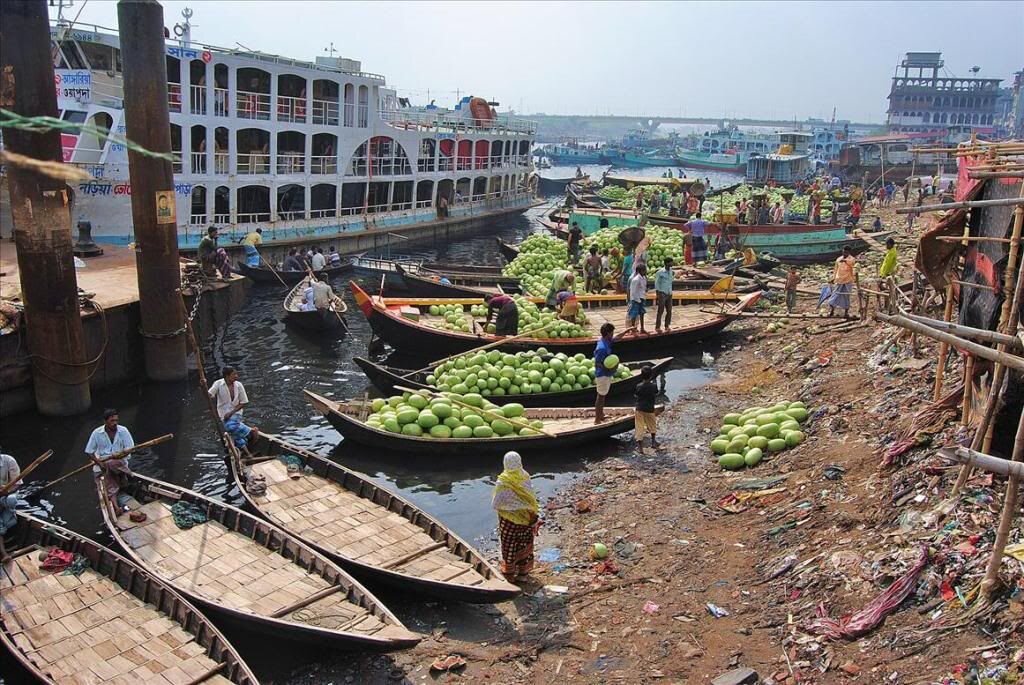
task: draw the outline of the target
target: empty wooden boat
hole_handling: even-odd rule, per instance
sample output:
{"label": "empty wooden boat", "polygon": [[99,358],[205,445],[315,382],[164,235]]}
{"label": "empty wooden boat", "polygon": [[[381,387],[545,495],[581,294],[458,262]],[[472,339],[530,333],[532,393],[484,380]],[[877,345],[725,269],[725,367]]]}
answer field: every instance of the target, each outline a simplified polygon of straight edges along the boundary
{"label": "empty wooden boat", "polygon": [[[531,452],[560,450],[564,453],[565,448],[610,437],[633,430],[634,424],[634,409],[630,407],[605,407],[605,420],[599,424],[594,424],[594,411],[593,407],[559,408],[527,408],[521,419],[528,421],[540,418],[544,423],[544,433],[534,435],[478,438],[450,438],[416,437],[400,433],[394,433],[366,424],[368,405],[363,401],[334,401],[304,389],[307,400],[347,439],[367,446],[403,452],[412,452],[420,455],[459,456],[479,456],[483,454],[498,454],[509,451]],[[421,462],[424,468],[429,468],[429,462]]]}
{"label": "empty wooden boat", "polygon": [[[301,281],[308,275],[308,271],[283,271],[279,269],[272,269],[264,263],[254,268],[240,261],[237,265],[237,270],[242,274],[257,283],[266,284],[275,284],[279,285],[283,282],[287,285],[293,285]],[[327,267],[316,273],[317,277],[328,280],[353,270],[354,266],[350,260],[343,258],[341,264]]]}
{"label": "empty wooden boat", "polygon": [[[146,514],[144,522],[131,521],[130,513],[116,511],[105,491],[106,477],[96,479],[101,511],[108,529],[134,560],[206,610],[235,625],[279,639],[287,638],[333,648],[365,648],[388,650],[411,646],[419,642],[419,636],[407,630],[381,602],[328,558],[276,526],[239,509],[178,486],[133,473],[120,490],[133,498],[128,509]],[[175,521],[175,506],[185,510],[177,515],[198,511],[206,518],[183,530]]]}
{"label": "empty wooden boat", "polygon": [[[178,592],[154,574],[106,548],[65,528],[19,513],[17,523],[4,540],[11,557],[3,566],[0,582],[0,639],[15,657],[39,682],[47,683],[190,683],[254,685],[258,682],[246,664],[217,628]],[[40,569],[40,557],[55,549],[80,555],[86,567],[77,575]]]}
{"label": "empty wooden boat", "polygon": [[[506,580],[479,552],[439,522],[403,498],[380,487],[362,475],[272,435],[261,433],[249,448],[256,456],[247,462],[233,445],[229,445],[231,471],[239,488],[251,506],[263,516],[305,542],[372,586],[385,585],[406,592],[434,598],[480,603],[500,602],[519,595],[520,589]],[[301,461],[302,471],[290,473],[281,455]],[[263,494],[253,494],[248,486],[254,478],[266,484]]]}

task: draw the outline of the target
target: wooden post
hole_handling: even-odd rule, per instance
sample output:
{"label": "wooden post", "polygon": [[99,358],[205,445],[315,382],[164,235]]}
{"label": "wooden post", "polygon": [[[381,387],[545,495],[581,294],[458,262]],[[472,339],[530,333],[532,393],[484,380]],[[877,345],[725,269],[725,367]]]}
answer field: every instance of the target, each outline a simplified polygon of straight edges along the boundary
{"label": "wooden post", "polygon": [[[940,344],[935,375],[933,394],[933,401],[938,401],[941,397],[947,356],[949,344],[943,340]],[[943,322],[947,323],[951,321],[953,304],[953,286],[952,281],[947,286],[945,293],[946,300],[943,317]]]}
{"label": "wooden post", "polygon": [[962,425],[966,426],[969,425],[973,399],[974,383],[974,373],[975,359],[974,355],[968,353],[965,360],[963,381],[964,387],[962,413]]}
{"label": "wooden post", "polygon": [[[1008,478],[999,525],[984,580],[981,585],[982,593],[989,599],[999,587],[999,569],[1004,551],[1016,512],[1016,505],[1021,477],[1012,471]],[[1024,412],[1022,412],[1016,433],[1011,462],[1018,463],[1024,460]]]}
{"label": "wooden post", "polygon": [[[79,309],[77,280],[73,260],[68,190],[66,182],[17,166],[7,166],[7,173],[21,290],[24,303],[28,353],[32,353],[33,388],[38,412],[48,416],[67,416],[82,413],[91,407],[91,397],[83,328]],[[40,0],[0,3],[0,89],[3,107],[23,116],[58,116],[46,1]],[[63,158],[60,132],[56,130],[37,132],[5,128],[3,136],[6,150],[45,162],[60,163]]]}

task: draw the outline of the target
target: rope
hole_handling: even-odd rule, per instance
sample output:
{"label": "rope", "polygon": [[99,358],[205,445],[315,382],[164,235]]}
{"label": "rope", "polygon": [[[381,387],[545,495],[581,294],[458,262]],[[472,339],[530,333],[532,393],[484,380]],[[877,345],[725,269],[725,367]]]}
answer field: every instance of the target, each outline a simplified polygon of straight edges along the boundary
{"label": "rope", "polygon": [[78,124],[47,116],[26,117],[0,107],[0,129],[11,129],[37,133],[53,131],[64,131],[77,134],[84,132],[93,134],[99,138],[104,138],[123,145],[129,150],[145,156],[173,161],[175,156],[171,153],[161,153],[149,150],[121,135],[100,127],[86,124]]}
{"label": "rope", "polygon": [[[30,353],[25,357],[40,375],[57,384],[67,386],[77,386],[84,382],[90,381],[99,369],[99,363],[104,356],[109,342],[109,330],[105,310],[94,300],[90,298],[83,298],[83,304],[90,306],[96,310],[100,315],[103,327],[103,342],[100,350],[94,358],[85,362],[69,362],[53,359],[40,354]],[[54,377],[42,368],[36,361],[42,361],[52,364],[72,368],[85,368],[95,365],[82,381],[68,382]]]}

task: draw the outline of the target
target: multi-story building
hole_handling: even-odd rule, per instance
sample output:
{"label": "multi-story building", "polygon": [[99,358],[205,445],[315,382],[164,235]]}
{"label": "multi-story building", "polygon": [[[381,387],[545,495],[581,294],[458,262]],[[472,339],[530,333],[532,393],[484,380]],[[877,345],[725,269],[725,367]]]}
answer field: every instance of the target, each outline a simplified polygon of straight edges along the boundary
{"label": "multi-story building", "polygon": [[990,128],[997,124],[996,102],[999,95],[999,85],[1002,79],[973,77],[963,78],[940,73],[944,65],[940,52],[908,52],[897,68],[893,77],[889,100],[887,123],[891,132],[911,132],[942,131],[948,133],[968,133],[977,129]]}

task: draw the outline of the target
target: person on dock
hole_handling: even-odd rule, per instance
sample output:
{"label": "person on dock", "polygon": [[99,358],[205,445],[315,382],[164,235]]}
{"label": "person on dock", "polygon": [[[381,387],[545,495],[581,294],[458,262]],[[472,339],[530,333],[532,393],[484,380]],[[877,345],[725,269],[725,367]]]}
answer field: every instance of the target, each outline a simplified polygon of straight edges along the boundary
{"label": "person on dock", "polygon": [[534,542],[539,526],[540,505],[532,486],[530,474],[523,469],[521,455],[511,451],[504,455],[502,473],[498,476],[492,497],[492,507],[497,514],[501,555],[500,570],[509,581],[515,581],[532,572],[534,562]]}
{"label": "person on dock", "polygon": [[672,309],[673,305],[672,296],[672,291],[674,275],[672,271],[673,261],[672,257],[666,257],[662,268],[655,273],[656,316],[656,332],[660,332],[662,328],[662,317],[664,313],[665,330],[669,329],[671,325]]}
{"label": "person on dock", "polygon": [[506,294],[488,294],[484,296],[487,307],[487,314],[484,326],[485,331],[493,318],[495,318],[495,335],[508,336],[518,335],[518,308],[514,299]]}
{"label": "person on dock", "polygon": [[706,230],[708,223],[702,217],[701,213],[697,212],[694,218],[686,223],[685,227],[689,232],[691,237],[692,255],[692,263],[703,261],[707,260],[707,246],[705,238]]}
{"label": "person on dock", "polygon": [[235,446],[248,452],[247,444],[259,435],[259,428],[247,426],[242,420],[243,409],[249,403],[245,388],[238,379],[238,373],[233,367],[225,366],[222,370],[222,378],[214,382],[208,390],[208,394],[216,403],[217,413]]}
{"label": "person on dock", "polygon": [[589,250],[589,254],[584,263],[585,285],[585,291],[588,293],[598,293],[603,286],[603,280],[602,276],[603,268],[603,257],[599,255],[597,245],[592,245]]}
{"label": "person on dock", "polygon": [[627,322],[630,327],[638,327],[641,334],[646,334],[644,323],[644,317],[646,309],[646,295],[648,282],[646,276],[647,272],[646,265],[638,265],[635,272],[630,279],[628,287],[628,298],[629,302],[627,314]]}
{"label": "person on dock", "polygon": [[296,248],[291,248],[282,265],[282,271],[304,271],[304,267],[300,259]]}
{"label": "person on dock", "polygon": [[245,252],[246,261],[246,265],[252,267],[258,267],[260,262],[260,256],[257,249],[262,243],[262,228],[258,228],[250,232],[243,237],[241,241]]}
{"label": "person on dock", "polygon": [[552,278],[552,284],[545,299],[545,303],[549,308],[554,309],[557,303],[557,294],[564,290],[572,290],[575,278],[573,272],[563,269],[555,271]]}
{"label": "person on dock", "polygon": [[884,305],[887,310],[889,307],[889,292],[888,281],[891,277],[895,277],[898,267],[898,253],[896,247],[895,240],[891,237],[886,240],[886,250],[885,255],[879,267],[877,288],[879,292],[884,293],[884,295],[876,295],[876,306],[882,309],[884,297]]}
{"label": "person on dock", "polygon": [[337,251],[335,246],[330,246],[330,252],[328,258],[328,263],[330,267],[336,267],[341,265],[342,261],[340,254]]}
{"label": "person on dock", "polygon": [[575,178],[577,179],[581,179],[585,176],[580,166],[577,166],[576,169],[575,174]]}
{"label": "person on dock", "polygon": [[656,439],[657,419],[655,411],[656,399],[659,392],[654,376],[653,367],[646,363],[641,369],[641,381],[637,386],[634,393],[636,398],[635,411],[635,439],[638,447],[642,447],[643,439],[650,434],[652,449],[657,447]]}
{"label": "person on dock", "polygon": [[635,210],[638,214],[643,211],[643,205],[644,201],[642,189],[639,189],[637,193],[635,205]]}
{"label": "person on dock", "polygon": [[15,512],[19,499],[16,494],[17,488],[22,484],[20,480],[21,470],[14,457],[0,451],[0,491],[13,483],[16,483],[5,493],[0,495],[0,563],[6,560],[6,550],[4,546],[3,537],[17,522],[17,518]]}
{"label": "person on dock", "polygon": [[568,249],[570,264],[574,264],[578,263],[580,255],[580,249],[583,233],[577,222],[573,221],[569,231],[568,242]]}
{"label": "person on dock", "polygon": [[437,211],[437,218],[442,220],[448,218],[449,215],[448,210],[448,200],[446,196],[442,195],[438,198]]}
{"label": "person on dock", "polygon": [[218,227],[210,226],[207,231],[207,235],[203,237],[198,246],[197,251],[202,272],[208,277],[215,278],[218,272],[225,279],[229,278],[231,274],[230,266],[226,251],[218,246]]}
{"label": "person on dock", "polygon": [[856,270],[856,261],[849,246],[844,246],[843,255],[836,260],[834,273],[832,280],[834,284],[831,295],[828,300],[829,308],[829,316],[834,316],[835,308],[842,309],[844,318],[849,318],[850,300],[854,285],[859,281]]}
{"label": "person on dock", "polygon": [[802,279],[797,270],[795,265],[790,265],[787,274],[785,282],[785,298],[787,313],[792,313],[796,306],[797,288]]}
{"label": "person on dock", "polygon": [[312,269],[315,273],[321,271],[325,268],[327,261],[322,249],[318,247],[313,254],[310,261]]}

